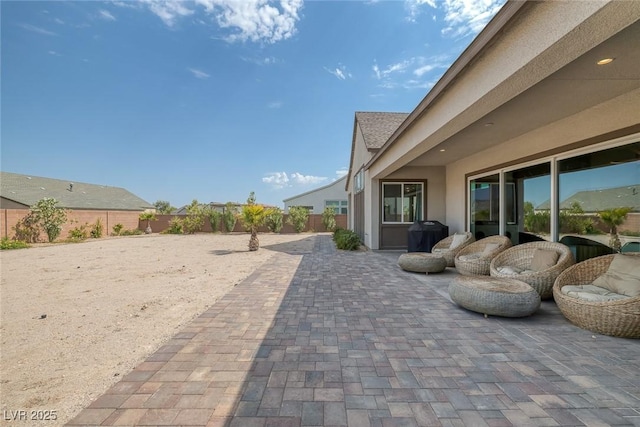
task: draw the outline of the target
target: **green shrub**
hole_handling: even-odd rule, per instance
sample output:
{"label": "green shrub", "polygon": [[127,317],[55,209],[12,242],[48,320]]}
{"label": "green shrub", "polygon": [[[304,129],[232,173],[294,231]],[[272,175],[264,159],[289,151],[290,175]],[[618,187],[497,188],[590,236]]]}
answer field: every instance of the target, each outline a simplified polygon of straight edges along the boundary
{"label": "green shrub", "polygon": [[324,226],[327,231],[334,231],[336,227],[335,212],[334,208],[326,207],[323,212],[322,215],[322,222]]}
{"label": "green shrub", "polygon": [[209,222],[211,226],[212,232],[215,232],[220,231],[220,226],[222,218],[222,213],[213,209],[214,208],[207,208],[206,211],[206,215],[208,218]]}
{"label": "green shrub", "polygon": [[87,229],[88,225],[86,222],[85,224],[75,227],[69,231],[68,236],[68,240],[74,242],[79,242],[84,240],[88,238],[88,233]]}
{"label": "green shrub", "polygon": [[36,217],[34,212],[30,211],[26,216],[19,220],[17,224],[13,228],[15,233],[14,240],[18,241],[22,241],[28,243],[35,243],[39,240],[40,232],[41,231]]}
{"label": "green shrub", "polygon": [[289,215],[287,219],[287,223],[293,226],[295,231],[299,233],[303,231],[307,223],[309,215],[309,210],[305,207],[299,206],[289,207]]}
{"label": "green shrub", "polygon": [[117,236],[121,235],[122,232],[124,227],[123,224],[120,223],[116,223],[112,228],[112,235]]}
{"label": "green shrub", "polygon": [[27,242],[19,240],[10,240],[9,238],[5,237],[0,240],[0,249],[3,250],[21,249],[30,247],[29,246]]}
{"label": "green shrub", "polygon": [[162,232],[165,234],[184,234],[183,221],[180,217],[174,217],[170,220],[169,224],[169,228]]}
{"label": "green shrub", "polygon": [[101,218],[97,218],[95,223],[91,226],[90,235],[93,238],[101,238],[103,233],[104,228],[102,223]]}
{"label": "green shrub", "polygon": [[358,235],[354,232],[350,230],[346,230],[341,228],[337,228],[334,232],[332,237],[338,249],[347,250],[357,250],[360,246],[360,239]]}
{"label": "green shrub", "polygon": [[58,201],[52,198],[43,198],[36,203],[31,209],[37,222],[41,225],[47,235],[49,243],[55,241],[59,236],[62,230],[62,225],[66,222],[67,218],[66,212],[63,208],[57,207]]}
{"label": "green shrub", "polygon": [[227,202],[225,206],[224,210],[222,214],[222,220],[225,226],[225,230],[228,232],[232,232],[234,229],[237,221],[238,215],[237,209],[235,205],[231,202]]}
{"label": "green shrub", "polygon": [[281,209],[277,207],[272,207],[265,210],[265,215],[264,222],[269,231],[276,233],[280,233],[282,229],[283,225],[283,213]]}
{"label": "green shrub", "polygon": [[193,234],[202,230],[206,216],[204,207],[200,205],[195,198],[190,205],[186,207],[187,214],[182,223],[184,232],[189,234]]}

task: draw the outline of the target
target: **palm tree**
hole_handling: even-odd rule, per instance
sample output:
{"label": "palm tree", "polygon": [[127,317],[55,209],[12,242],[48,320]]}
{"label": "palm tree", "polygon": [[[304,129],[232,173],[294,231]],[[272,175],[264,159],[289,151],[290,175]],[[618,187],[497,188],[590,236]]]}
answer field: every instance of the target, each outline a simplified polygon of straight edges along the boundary
{"label": "palm tree", "polygon": [[154,212],[146,211],[148,212],[144,212],[139,215],[139,219],[142,221],[147,221],[147,225],[145,231],[146,234],[151,234],[152,230],[150,226],[150,221],[152,220],[156,220],[155,214]]}
{"label": "palm tree", "polygon": [[623,223],[626,218],[628,213],[633,209],[629,207],[622,207],[618,208],[614,208],[601,211],[598,214],[600,218],[610,229],[610,237],[609,246],[615,250],[620,252],[621,244],[617,231],[617,227]]}
{"label": "palm tree", "polygon": [[265,211],[264,206],[255,203],[255,196],[254,192],[251,192],[249,197],[247,200],[247,204],[242,207],[242,220],[245,227],[250,233],[249,250],[252,251],[257,251],[259,248],[258,227],[263,224],[265,215],[264,216]]}

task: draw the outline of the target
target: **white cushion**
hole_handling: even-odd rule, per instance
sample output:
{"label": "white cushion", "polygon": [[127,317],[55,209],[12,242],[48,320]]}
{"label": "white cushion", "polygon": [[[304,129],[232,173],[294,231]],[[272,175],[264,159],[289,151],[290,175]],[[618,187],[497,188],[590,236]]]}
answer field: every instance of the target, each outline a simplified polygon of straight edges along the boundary
{"label": "white cushion", "polygon": [[487,243],[482,253],[484,255],[488,255],[495,250],[499,248],[500,245],[497,243]]}
{"label": "white cushion", "polygon": [[613,259],[607,271],[593,281],[593,285],[605,288],[612,292],[632,297],[640,296],[640,256],[636,256],[616,254]]}
{"label": "white cushion", "polygon": [[521,273],[522,271],[521,269],[513,266],[499,266],[501,267],[497,267],[497,271],[502,274],[509,275],[516,275]]}
{"label": "white cushion", "polygon": [[614,293],[607,289],[597,286],[586,284],[588,285],[568,285],[561,288],[562,293],[569,296],[587,301],[598,302],[618,300],[631,298],[628,296]]}
{"label": "white cushion", "polygon": [[452,241],[451,246],[450,244],[450,249],[454,249],[461,245],[462,244],[467,240],[467,236],[464,234],[455,234]]}

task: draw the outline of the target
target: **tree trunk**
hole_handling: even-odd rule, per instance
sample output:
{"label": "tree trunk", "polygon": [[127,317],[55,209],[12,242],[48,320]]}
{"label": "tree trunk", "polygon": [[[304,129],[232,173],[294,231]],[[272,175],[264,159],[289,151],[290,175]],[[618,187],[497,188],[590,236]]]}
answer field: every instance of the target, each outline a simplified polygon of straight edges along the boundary
{"label": "tree trunk", "polygon": [[257,230],[253,229],[251,231],[251,235],[249,243],[249,251],[257,251],[259,248],[259,240],[257,234]]}

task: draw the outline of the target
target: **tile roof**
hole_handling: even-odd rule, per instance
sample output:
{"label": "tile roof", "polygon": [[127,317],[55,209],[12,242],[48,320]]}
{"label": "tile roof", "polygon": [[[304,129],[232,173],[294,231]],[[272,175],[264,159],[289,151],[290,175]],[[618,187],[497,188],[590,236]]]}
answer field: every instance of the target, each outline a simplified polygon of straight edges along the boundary
{"label": "tile roof", "polygon": [[0,197],[28,206],[32,206],[45,197],[53,198],[60,202],[58,206],[70,209],[134,210],[152,209],[154,206],[123,188],[107,186],[25,175],[6,172],[0,172]]}
{"label": "tile roof", "polygon": [[408,113],[372,112],[355,112],[356,118],[363,135],[365,144],[368,150],[379,150],[408,116]]}
{"label": "tile roof", "polygon": [[[596,212],[608,209],[622,207],[631,207],[634,212],[640,212],[640,185],[630,185],[619,187],[584,191],[580,191],[565,199],[560,204],[560,209],[569,209],[573,203],[577,202],[585,212]],[[546,201],[535,208],[539,209],[550,209],[550,201]]]}

